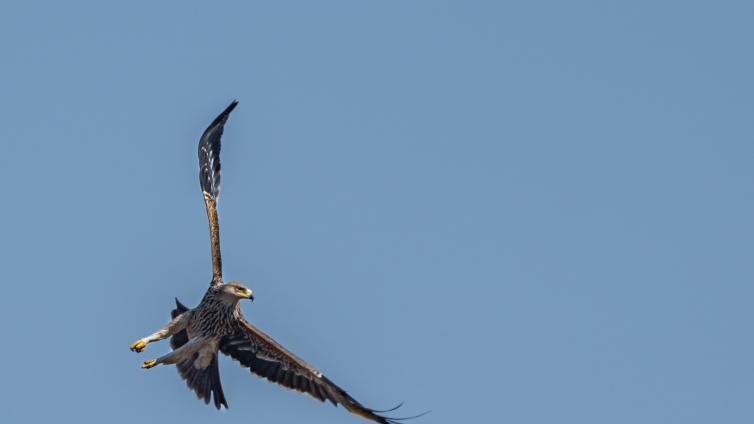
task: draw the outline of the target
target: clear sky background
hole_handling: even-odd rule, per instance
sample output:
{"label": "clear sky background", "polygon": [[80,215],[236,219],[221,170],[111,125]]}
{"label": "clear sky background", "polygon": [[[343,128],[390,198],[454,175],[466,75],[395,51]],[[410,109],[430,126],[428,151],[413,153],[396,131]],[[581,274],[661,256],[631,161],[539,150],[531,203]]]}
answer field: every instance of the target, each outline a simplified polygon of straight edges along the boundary
{"label": "clear sky background", "polygon": [[137,356],[128,344],[165,324],[175,296],[194,307],[211,278],[207,222],[199,189],[196,144],[203,129],[234,98],[241,102],[225,128],[220,219],[226,278],[247,282],[258,300],[242,307],[248,318],[372,408],[387,408],[405,399],[400,415],[434,411],[416,423],[754,423],[754,260],[754,7],[751,2],[442,1],[118,2],[4,2],[0,9],[0,174],[3,184],[0,249],[2,273],[0,418],[4,422],[357,423],[358,417],[258,379],[224,357],[221,370],[230,410],[219,412],[196,400],[172,367],[140,370],[141,361],[167,352],[165,341]]}

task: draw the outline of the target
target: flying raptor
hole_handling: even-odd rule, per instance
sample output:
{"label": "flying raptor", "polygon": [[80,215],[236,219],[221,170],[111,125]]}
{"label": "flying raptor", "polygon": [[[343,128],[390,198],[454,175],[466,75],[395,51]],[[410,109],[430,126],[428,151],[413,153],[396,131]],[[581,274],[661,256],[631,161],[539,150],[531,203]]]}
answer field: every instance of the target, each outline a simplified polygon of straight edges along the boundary
{"label": "flying raptor", "polygon": [[217,409],[228,406],[221,384],[218,366],[218,351],[229,356],[254,373],[282,386],[308,394],[321,401],[329,400],[334,405],[342,404],[349,412],[379,423],[392,424],[407,418],[390,418],[380,414],[395,409],[380,411],[365,407],[317,370],[290,352],[270,337],[249,323],[242,314],[239,305],[241,299],[254,299],[251,289],[237,282],[223,283],[217,205],[220,192],[220,142],[224,126],[238,102],[234,101],[209,125],[201,137],[198,148],[200,185],[204,197],[209,223],[213,271],[213,276],[209,287],[197,308],[189,309],[176,299],[176,307],[171,313],[172,320],[162,329],[133,343],[130,347],[131,351],[142,352],[149,343],[170,337],[171,352],[158,358],[145,361],[141,367],[148,369],[160,364],[175,364],[180,375],[197,396],[207,403],[212,399]]}

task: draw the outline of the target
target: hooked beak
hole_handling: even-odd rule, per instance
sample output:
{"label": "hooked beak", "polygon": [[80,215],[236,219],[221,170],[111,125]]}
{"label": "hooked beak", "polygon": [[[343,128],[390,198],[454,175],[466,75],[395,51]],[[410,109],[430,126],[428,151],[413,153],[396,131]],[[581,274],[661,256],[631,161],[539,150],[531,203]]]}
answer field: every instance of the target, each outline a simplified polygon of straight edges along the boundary
{"label": "hooked beak", "polygon": [[253,292],[252,294],[251,291],[247,297],[247,299],[248,299],[253,302],[254,300]]}

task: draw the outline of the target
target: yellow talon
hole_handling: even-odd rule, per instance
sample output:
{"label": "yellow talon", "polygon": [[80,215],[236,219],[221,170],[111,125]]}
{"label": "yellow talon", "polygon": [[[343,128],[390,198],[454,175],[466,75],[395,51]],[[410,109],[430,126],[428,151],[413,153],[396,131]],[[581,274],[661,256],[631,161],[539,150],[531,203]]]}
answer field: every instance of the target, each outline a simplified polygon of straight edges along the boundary
{"label": "yellow talon", "polygon": [[151,360],[145,361],[142,366],[142,368],[147,369],[151,368],[157,365],[157,360],[153,359]]}
{"label": "yellow talon", "polygon": [[135,352],[141,352],[145,349],[146,345],[146,343],[144,340],[140,339],[132,344],[130,347],[131,350]]}

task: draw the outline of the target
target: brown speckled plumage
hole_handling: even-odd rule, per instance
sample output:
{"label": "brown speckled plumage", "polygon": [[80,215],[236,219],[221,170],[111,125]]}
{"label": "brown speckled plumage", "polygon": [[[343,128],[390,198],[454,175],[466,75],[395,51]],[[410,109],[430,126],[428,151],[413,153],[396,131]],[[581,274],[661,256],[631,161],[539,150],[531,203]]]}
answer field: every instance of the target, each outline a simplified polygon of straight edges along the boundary
{"label": "brown speckled plumage", "polygon": [[208,289],[200,303],[192,312],[191,317],[187,326],[187,332],[190,337],[215,337],[217,338],[232,334],[236,331],[237,321],[241,317],[240,308],[238,302],[234,305],[228,304],[220,299],[222,286],[213,286]]}

